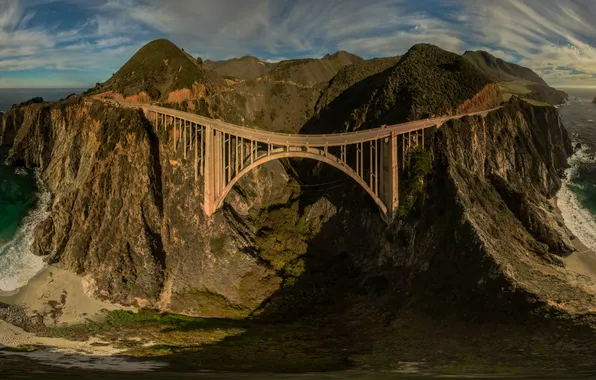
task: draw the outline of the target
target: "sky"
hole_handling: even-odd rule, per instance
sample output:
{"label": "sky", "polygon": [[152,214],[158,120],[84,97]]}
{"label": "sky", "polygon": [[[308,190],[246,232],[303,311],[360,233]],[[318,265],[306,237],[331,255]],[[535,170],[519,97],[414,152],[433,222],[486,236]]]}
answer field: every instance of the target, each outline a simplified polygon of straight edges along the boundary
{"label": "sky", "polygon": [[217,60],[250,55],[272,62],[291,58],[320,57],[339,50],[346,50],[365,58],[402,55],[415,43],[431,43],[460,54],[468,50],[485,50],[498,57],[533,69],[553,86],[596,86],[596,1],[592,0],[0,0],[0,88],[71,87],[88,87],[106,80],[142,46],[153,39],[167,38],[195,56]]}

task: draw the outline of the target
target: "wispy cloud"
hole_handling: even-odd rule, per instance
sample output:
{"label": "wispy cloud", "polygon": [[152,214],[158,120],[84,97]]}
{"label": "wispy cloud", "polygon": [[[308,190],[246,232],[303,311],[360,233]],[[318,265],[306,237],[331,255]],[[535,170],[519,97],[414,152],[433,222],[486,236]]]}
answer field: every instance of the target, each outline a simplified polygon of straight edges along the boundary
{"label": "wispy cloud", "polygon": [[342,49],[367,57],[403,54],[414,44],[423,42],[436,44],[446,49],[461,53],[466,50],[486,50],[501,58],[530,67],[543,75],[552,84],[585,84],[588,80],[596,84],[596,6],[592,0],[561,1],[555,0],[368,0],[200,0],[59,0],[0,0],[0,80],[0,86],[17,71],[40,69],[83,73],[89,84],[105,79],[146,42],[154,38],[165,37],[204,58],[223,59],[246,55],[254,55],[269,61],[295,57],[320,56]]}

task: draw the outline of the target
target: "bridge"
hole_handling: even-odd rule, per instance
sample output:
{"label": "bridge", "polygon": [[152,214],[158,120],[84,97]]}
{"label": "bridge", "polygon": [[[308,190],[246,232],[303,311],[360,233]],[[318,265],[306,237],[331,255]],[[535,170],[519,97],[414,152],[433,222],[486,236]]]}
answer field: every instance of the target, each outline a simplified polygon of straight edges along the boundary
{"label": "bridge", "polygon": [[230,124],[222,121],[172,109],[147,104],[139,105],[127,104],[111,101],[123,106],[141,108],[158,132],[164,129],[173,134],[174,150],[182,149],[184,159],[192,161],[195,180],[203,179],[203,208],[208,217],[222,206],[226,197],[236,183],[251,170],[270,161],[285,158],[305,158],[317,160],[335,167],[354,179],[372,198],[378,206],[384,220],[389,223],[393,220],[399,205],[399,172],[405,170],[411,149],[424,145],[427,134],[449,120],[476,115],[484,116],[498,108],[478,112],[427,119],[392,125],[384,125],[378,128],[354,132],[330,134],[291,134],[271,132]]}

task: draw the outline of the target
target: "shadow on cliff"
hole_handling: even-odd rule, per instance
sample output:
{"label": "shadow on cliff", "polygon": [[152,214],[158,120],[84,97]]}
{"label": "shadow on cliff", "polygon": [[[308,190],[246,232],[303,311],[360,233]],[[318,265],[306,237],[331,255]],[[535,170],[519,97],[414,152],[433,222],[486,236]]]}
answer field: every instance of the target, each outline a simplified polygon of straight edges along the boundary
{"label": "shadow on cliff", "polygon": [[[304,263],[304,270],[298,277],[285,279],[285,284],[262,305],[249,320],[239,321],[237,326],[243,326],[244,332],[214,344],[200,347],[198,351],[181,350],[176,354],[162,358],[178,366],[183,366],[190,362],[198,362],[210,369],[244,371],[300,372],[340,370],[350,368],[354,363],[350,356],[371,352],[374,341],[381,337],[382,331],[391,320],[390,315],[379,300],[387,295],[390,289],[389,282],[382,276],[374,276],[376,266],[375,261],[382,232],[386,227],[379,214],[378,208],[368,194],[343,173],[331,168],[327,180],[340,182],[342,186],[331,185],[324,189],[309,190],[317,183],[303,176],[303,191],[299,199],[301,213],[322,198],[326,198],[338,211],[323,224],[319,232],[308,241],[308,249],[301,257]],[[194,331],[192,327],[183,331]]]}

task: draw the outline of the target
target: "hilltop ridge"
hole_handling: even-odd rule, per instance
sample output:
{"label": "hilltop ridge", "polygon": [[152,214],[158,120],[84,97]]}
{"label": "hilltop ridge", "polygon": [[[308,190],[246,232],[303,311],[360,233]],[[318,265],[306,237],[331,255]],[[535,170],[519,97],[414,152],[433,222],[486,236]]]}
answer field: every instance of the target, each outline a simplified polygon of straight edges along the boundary
{"label": "hilltop ridge", "polygon": [[[453,114],[474,109],[488,109],[500,105],[501,95],[496,85],[462,57],[430,44],[419,44],[412,47],[404,56],[390,60],[370,60],[367,64],[380,63],[378,70],[374,70],[370,75],[348,84],[345,91],[335,91],[338,95],[321,101],[318,107],[318,112],[302,129],[302,133],[322,133],[345,132],[370,128],[377,125],[390,124],[442,115]],[[335,79],[330,83],[334,85]]]}
{"label": "hilltop ridge", "polygon": [[221,79],[205,68],[194,58],[167,39],[159,39],[148,43],[140,49],[109,79],[105,83],[101,89],[103,91],[111,91],[125,96],[135,96],[143,92],[153,101],[167,98],[168,94],[174,91],[186,88],[190,89],[196,83],[201,83],[211,87],[221,84]]}
{"label": "hilltop ridge", "polygon": [[544,102],[556,105],[564,103],[569,96],[564,92],[551,87],[536,73],[530,69],[516,64],[510,63],[496,57],[485,51],[466,51],[463,56],[479,70],[489,78],[499,84],[503,92],[505,101],[513,95],[517,95],[525,98]]}

